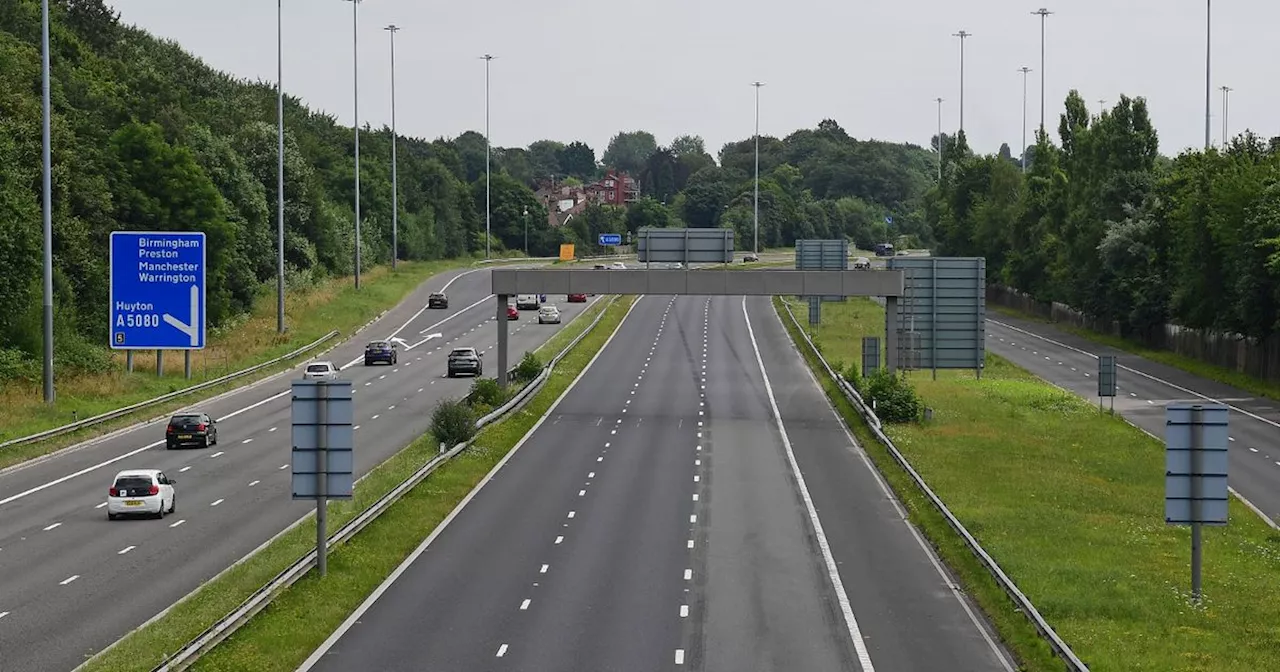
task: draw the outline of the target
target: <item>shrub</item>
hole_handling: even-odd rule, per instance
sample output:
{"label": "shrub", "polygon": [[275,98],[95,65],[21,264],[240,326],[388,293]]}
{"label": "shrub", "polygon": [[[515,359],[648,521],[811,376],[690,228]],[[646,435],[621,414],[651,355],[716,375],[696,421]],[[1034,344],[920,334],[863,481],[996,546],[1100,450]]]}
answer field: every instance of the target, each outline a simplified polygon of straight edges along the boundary
{"label": "shrub", "polygon": [[465,401],[445,398],[438,403],[433,413],[429,431],[436,441],[450,448],[473,438],[476,432],[475,424],[476,418],[473,410]]}
{"label": "shrub", "polygon": [[40,362],[18,349],[0,348],[0,381],[7,380],[21,380],[32,382],[41,380],[42,372]]}
{"label": "shrub", "polygon": [[541,372],[543,368],[543,364],[533,352],[527,351],[513,373],[516,381],[526,383],[531,381],[537,377]]}
{"label": "shrub", "polygon": [[478,378],[473,382],[468,400],[472,406],[493,408],[502,404],[505,400],[506,395],[495,378]]}
{"label": "shrub", "polygon": [[843,371],[838,371],[853,388],[861,394],[863,390],[863,384],[857,363],[854,362],[847,365]]}
{"label": "shrub", "polygon": [[906,423],[918,421],[922,410],[922,402],[914,389],[907,380],[905,372],[899,375],[892,374],[885,369],[879,369],[866,382],[865,389],[868,403],[874,403],[875,413],[883,421],[891,423]]}

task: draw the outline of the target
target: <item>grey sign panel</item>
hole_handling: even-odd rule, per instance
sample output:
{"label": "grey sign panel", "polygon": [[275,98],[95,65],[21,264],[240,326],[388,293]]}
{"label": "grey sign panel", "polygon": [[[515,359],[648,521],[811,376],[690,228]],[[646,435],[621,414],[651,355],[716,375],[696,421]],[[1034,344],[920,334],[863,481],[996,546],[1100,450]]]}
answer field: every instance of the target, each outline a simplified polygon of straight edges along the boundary
{"label": "grey sign panel", "polygon": [[642,229],[637,232],[637,257],[640,262],[673,263],[729,263],[733,262],[734,244],[734,233],[732,229],[707,228],[669,229]]}
{"label": "grey sign panel", "polygon": [[1098,397],[1115,397],[1117,390],[1116,365],[1116,356],[1112,355],[1099,355],[1098,382]]}
{"label": "grey sign panel", "polygon": [[531,269],[494,269],[490,272],[492,293],[497,295],[586,293],[591,294],[653,295],[776,296],[814,296],[831,295],[872,297],[876,296],[899,297],[904,293],[904,273],[900,271],[810,271],[778,270],[631,270]]}
{"label": "grey sign panel", "polygon": [[292,382],[291,437],[292,495],[294,499],[315,499],[321,496],[320,483],[325,484],[324,499],[349,499],[353,496],[354,473],[354,401],[351,382],[342,380],[301,381]]}
{"label": "grey sign panel", "polygon": [[1174,404],[1166,407],[1166,486],[1165,517],[1167,523],[1225,525],[1228,518],[1228,482],[1229,408],[1220,404]]}
{"label": "grey sign panel", "polygon": [[820,297],[808,297],[808,319],[810,325],[818,325],[821,321],[821,301]]}
{"label": "grey sign panel", "polygon": [[894,257],[887,260],[887,267],[904,273],[904,292],[898,303],[898,331],[916,334],[910,339],[915,345],[911,357],[920,369],[982,369],[985,357],[985,258],[911,257]]}
{"label": "grey sign panel", "polygon": [[879,338],[872,336],[865,336],[862,340],[862,376],[869,377],[879,369],[880,355]]}
{"label": "grey sign panel", "polygon": [[[848,270],[848,241],[844,239],[824,239],[820,240],[797,240],[795,250],[795,269],[800,270]],[[820,300],[830,302],[845,302],[846,297],[838,295],[823,295]]]}

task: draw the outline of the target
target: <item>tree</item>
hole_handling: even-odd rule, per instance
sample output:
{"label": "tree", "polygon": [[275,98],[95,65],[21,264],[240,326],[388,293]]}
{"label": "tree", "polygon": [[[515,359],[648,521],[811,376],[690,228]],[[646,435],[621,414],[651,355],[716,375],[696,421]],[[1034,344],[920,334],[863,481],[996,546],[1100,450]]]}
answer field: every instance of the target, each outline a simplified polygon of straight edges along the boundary
{"label": "tree", "polygon": [[676,137],[671,143],[670,150],[678,157],[706,155],[705,143],[702,137],[697,135],[682,135]]}
{"label": "tree", "polygon": [[595,176],[597,170],[595,154],[594,150],[584,143],[579,141],[575,141],[570,143],[558,152],[558,165],[563,173],[573,177],[585,180],[590,179]]}
{"label": "tree", "polygon": [[613,136],[602,158],[603,163],[608,167],[633,174],[637,174],[643,169],[645,162],[657,149],[657,144],[653,135],[645,131],[635,131],[631,132],[621,132]]}

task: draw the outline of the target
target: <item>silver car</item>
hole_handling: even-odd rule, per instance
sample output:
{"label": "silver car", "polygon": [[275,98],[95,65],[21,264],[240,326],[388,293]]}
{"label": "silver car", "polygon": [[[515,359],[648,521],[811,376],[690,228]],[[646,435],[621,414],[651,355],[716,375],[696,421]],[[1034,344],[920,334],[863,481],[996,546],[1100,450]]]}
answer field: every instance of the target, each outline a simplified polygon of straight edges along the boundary
{"label": "silver car", "polygon": [[307,365],[304,371],[304,380],[336,380],[338,376],[339,370],[331,361],[316,361]]}

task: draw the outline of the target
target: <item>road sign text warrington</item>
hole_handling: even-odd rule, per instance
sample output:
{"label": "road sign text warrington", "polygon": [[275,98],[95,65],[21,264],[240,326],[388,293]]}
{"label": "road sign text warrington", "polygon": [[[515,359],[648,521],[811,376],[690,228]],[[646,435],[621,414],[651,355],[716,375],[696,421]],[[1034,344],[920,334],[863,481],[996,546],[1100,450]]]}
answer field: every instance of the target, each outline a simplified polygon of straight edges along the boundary
{"label": "road sign text warrington", "polygon": [[117,349],[198,349],[204,348],[206,331],[205,308],[206,259],[205,234],[201,232],[112,232],[110,244],[110,347]]}

